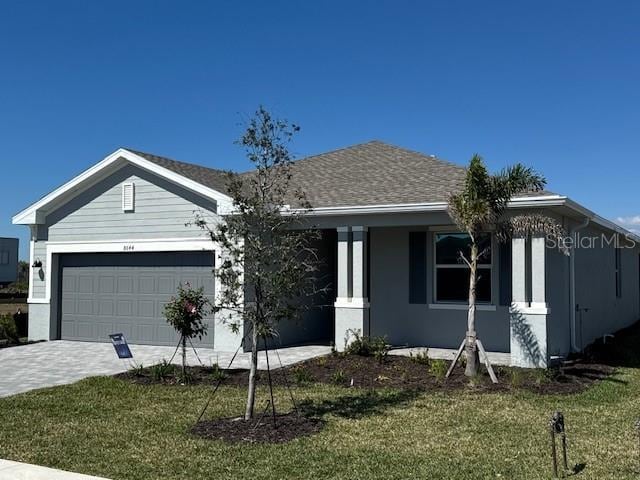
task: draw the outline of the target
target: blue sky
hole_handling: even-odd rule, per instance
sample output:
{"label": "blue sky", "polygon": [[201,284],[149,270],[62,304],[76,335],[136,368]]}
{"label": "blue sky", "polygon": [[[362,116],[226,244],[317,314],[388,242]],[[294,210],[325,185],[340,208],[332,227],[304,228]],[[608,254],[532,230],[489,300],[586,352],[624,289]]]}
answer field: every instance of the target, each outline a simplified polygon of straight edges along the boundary
{"label": "blue sky", "polygon": [[248,167],[234,141],[241,134],[243,121],[260,103],[303,127],[294,145],[295,155],[303,156],[377,138],[463,164],[478,151],[494,170],[519,160],[546,174],[549,189],[569,196],[606,217],[640,228],[638,154],[640,147],[640,2],[634,1],[437,1],[298,2],[228,1],[17,1],[0,3],[0,135],[3,195],[0,204],[0,236],[20,236],[22,259],[28,255],[27,227],[10,225],[12,215],[122,145],[220,169]]}

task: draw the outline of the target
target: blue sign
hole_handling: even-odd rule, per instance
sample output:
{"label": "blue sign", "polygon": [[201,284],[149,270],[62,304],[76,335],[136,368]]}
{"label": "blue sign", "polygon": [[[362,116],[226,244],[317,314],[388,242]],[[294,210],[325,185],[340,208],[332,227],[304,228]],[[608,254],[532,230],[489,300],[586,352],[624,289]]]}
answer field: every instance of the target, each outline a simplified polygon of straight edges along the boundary
{"label": "blue sign", "polygon": [[134,358],[130,350],[126,340],[123,333],[118,333],[109,335],[109,336],[119,358],[123,359]]}

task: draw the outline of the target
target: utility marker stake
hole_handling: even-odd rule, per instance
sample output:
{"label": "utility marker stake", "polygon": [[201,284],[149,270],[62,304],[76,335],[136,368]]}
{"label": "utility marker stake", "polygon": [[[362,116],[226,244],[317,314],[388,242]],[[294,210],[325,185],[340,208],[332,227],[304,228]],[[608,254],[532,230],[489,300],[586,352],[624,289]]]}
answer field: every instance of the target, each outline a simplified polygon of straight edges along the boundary
{"label": "utility marker stake", "polygon": [[563,466],[563,473],[562,477],[565,478],[568,470],[567,450],[565,426],[564,421],[564,415],[559,411],[555,411],[552,416],[549,423],[550,432],[551,448],[553,467],[554,478],[558,478],[558,471],[557,458],[556,443],[555,439],[556,435],[560,435],[562,444]]}

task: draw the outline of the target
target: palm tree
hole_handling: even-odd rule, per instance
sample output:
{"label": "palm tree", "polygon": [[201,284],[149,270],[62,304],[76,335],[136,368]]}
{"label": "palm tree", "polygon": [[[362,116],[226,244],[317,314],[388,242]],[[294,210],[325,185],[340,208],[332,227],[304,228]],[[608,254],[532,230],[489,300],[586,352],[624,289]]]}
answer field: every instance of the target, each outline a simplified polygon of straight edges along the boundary
{"label": "palm tree", "polygon": [[510,199],[522,193],[542,191],[546,183],[546,179],[530,168],[519,164],[509,167],[494,175],[489,173],[481,157],[476,154],[472,158],[466,173],[465,183],[461,191],[450,196],[448,204],[449,214],[459,228],[468,234],[470,239],[470,251],[468,256],[459,251],[460,259],[470,267],[467,328],[464,346],[467,361],[465,372],[465,376],[475,376],[479,369],[479,360],[476,327],[476,302],[477,266],[482,257],[489,254],[488,248],[479,252],[478,241],[481,233],[494,228],[499,240],[503,241],[515,235],[528,235],[534,233],[541,233],[562,236],[562,228],[555,220],[539,214],[521,215],[505,219],[504,215]]}

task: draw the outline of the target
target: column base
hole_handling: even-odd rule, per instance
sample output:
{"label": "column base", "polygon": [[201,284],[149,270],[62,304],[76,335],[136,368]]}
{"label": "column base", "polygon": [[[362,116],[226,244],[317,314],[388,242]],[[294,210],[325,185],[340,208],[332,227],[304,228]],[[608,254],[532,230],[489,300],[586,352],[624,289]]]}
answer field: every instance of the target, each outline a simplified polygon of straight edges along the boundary
{"label": "column base", "polygon": [[548,365],[547,342],[547,309],[545,308],[531,306],[526,308],[519,309],[516,305],[512,305],[510,312],[510,346],[511,366],[530,368],[546,368]]}
{"label": "column base", "polygon": [[369,326],[369,304],[367,299],[353,299],[338,298],[335,303],[335,325],[334,344],[337,351],[344,351],[349,344],[355,339],[356,335],[365,336],[370,335]]}

